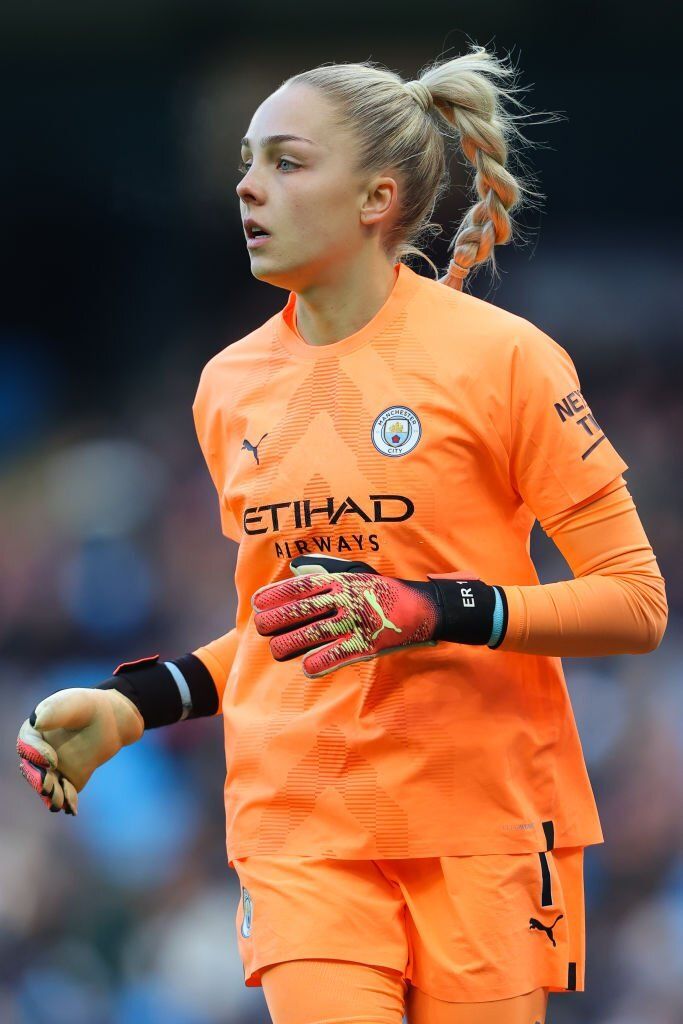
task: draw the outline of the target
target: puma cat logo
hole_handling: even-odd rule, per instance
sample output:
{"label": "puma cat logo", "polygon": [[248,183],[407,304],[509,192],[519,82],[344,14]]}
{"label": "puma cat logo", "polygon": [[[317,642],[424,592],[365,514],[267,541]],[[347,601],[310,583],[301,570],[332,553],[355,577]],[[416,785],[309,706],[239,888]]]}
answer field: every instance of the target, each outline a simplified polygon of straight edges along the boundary
{"label": "puma cat logo", "polygon": [[557,944],[553,935],[553,930],[559,920],[563,918],[564,914],[559,914],[550,927],[543,924],[535,918],[530,918],[530,930],[537,929],[545,932],[555,947]]}
{"label": "puma cat logo", "polygon": [[256,445],[252,445],[246,438],[243,441],[242,450],[246,450],[251,451],[255,459],[257,464],[260,464],[258,456],[258,448],[262,441],[269,434],[265,433],[259,440]]}
{"label": "puma cat logo", "polygon": [[368,589],[363,592],[368,603],[380,617],[381,623],[380,627],[372,634],[371,639],[374,640],[384,628],[389,628],[401,634],[402,630],[389,620],[386,617],[383,610],[380,605],[375,594]]}

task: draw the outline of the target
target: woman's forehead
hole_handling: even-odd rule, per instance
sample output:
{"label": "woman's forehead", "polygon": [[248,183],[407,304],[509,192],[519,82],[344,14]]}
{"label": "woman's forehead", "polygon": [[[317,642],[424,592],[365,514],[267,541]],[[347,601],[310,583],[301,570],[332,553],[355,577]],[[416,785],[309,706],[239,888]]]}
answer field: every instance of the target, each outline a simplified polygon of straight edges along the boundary
{"label": "woman's forehead", "polygon": [[254,114],[245,137],[251,150],[275,136],[294,136],[307,141],[302,144],[319,146],[325,148],[341,130],[335,126],[331,104],[317,89],[296,83],[282,87],[263,101]]}

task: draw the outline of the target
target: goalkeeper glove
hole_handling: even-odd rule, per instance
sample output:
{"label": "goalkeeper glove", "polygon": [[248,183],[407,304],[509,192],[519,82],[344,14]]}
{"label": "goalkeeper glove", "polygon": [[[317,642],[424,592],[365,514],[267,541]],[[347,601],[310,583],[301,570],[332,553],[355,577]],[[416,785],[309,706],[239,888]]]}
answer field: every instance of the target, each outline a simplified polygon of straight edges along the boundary
{"label": "goalkeeper glove", "polygon": [[256,591],[252,598],[255,626],[260,635],[270,637],[271,652],[276,661],[285,661],[309,652],[303,661],[304,674],[310,678],[317,678],[346,665],[415,646],[433,646],[440,641],[497,647],[503,639],[507,622],[507,602],[502,588],[492,587],[473,577],[460,573],[428,574],[429,582],[405,580],[381,575],[367,563],[324,556],[303,555],[293,559],[289,565],[296,576],[269,584]]}
{"label": "goalkeeper glove", "polygon": [[55,693],[42,700],[21,727],[17,743],[21,770],[28,783],[40,794],[43,801],[52,811],[64,810],[68,814],[77,814],[78,793],[85,785],[96,768],[111,758],[123,747],[140,739],[144,731],[144,720],[131,700],[115,690],[69,688]]}
{"label": "goalkeeper glove", "polygon": [[196,655],[187,654],[174,661],[161,663],[156,655],[118,666],[113,676],[92,688],[71,688],[59,691],[42,700],[21,727],[17,742],[20,769],[26,780],[39,794],[51,811],[63,810],[68,814],[77,814],[78,795],[96,768],[111,758],[123,747],[139,740],[145,730],[191,718],[214,715],[218,707],[218,695],[210,672]]}

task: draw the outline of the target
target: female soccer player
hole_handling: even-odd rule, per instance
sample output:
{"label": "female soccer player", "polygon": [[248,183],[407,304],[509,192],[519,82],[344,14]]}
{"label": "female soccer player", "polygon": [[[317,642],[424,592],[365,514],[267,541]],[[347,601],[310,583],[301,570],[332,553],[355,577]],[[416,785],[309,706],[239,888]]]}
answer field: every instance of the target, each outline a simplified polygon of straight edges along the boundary
{"label": "female soccer player", "polygon": [[[372,63],[322,66],[291,78],[258,107],[243,141],[243,175],[237,187],[252,274],[290,294],[283,310],[212,358],[202,373],[194,406],[198,437],[218,493],[223,533],[239,544],[235,581],[239,600],[235,630],[205,646],[164,664],[155,656],[121,666],[99,686],[61,691],[41,702],[20,732],[21,769],[51,809],[76,813],[78,793],[96,766],[149,728],[221,711],[225,722],[227,851],[242,884],[236,924],[247,985],[262,985],[274,1024],[400,1024],[405,1009],[411,1024],[531,1024],[544,1021],[548,992],[584,989],[583,849],[603,840],[559,658],[649,652],[659,645],[667,615],[663,580],[622,475],[626,467],[592,414],[568,353],[531,323],[461,291],[468,270],[493,260],[494,244],[507,243],[524,186],[508,168],[508,145],[517,136],[509,67],[478,46],[471,53],[433,66],[411,83]],[[475,171],[476,201],[453,238],[453,260],[441,281],[419,275],[403,261],[417,249],[445,180],[445,140],[456,140]],[[529,533],[536,518],[558,546],[575,578],[540,586],[529,552]]]}

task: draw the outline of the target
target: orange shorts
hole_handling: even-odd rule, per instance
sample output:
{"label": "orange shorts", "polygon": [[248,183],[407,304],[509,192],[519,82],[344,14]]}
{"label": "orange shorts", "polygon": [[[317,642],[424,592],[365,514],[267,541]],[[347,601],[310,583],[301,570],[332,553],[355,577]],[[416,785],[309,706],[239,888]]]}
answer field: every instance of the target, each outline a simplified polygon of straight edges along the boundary
{"label": "orange shorts", "polygon": [[247,986],[259,986],[261,973],[270,964],[302,959],[330,959],[351,961],[396,970],[410,983],[434,998],[457,1002],[475,1002],[509,998],[543,987],[553,991],[584,990],[585,931],[583,885],[583,848],[565,848],[539,853],[377,860],[339,860],[289,856],[263,856],[232,859],[242,887],[236,918],[237,936]]}

